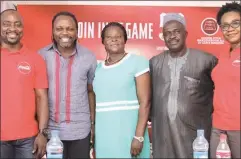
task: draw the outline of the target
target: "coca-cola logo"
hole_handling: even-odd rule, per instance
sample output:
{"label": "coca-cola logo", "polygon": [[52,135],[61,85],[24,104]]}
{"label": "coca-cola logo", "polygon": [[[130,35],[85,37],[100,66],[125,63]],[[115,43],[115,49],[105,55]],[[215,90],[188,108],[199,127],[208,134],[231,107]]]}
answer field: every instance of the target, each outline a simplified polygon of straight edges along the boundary
{"label": "coca-cola logo", "polygon": [[236,67],[240,67],[240,61],[241,63],[240,59],[240,56],[236,58],[232,63],[232,65]]}
{"label": "coca-cola logo", "polygon": [[20,73],[25,74],[29,74],[31,71],[31,67],[29,63],[25,62],[20,62],[17,67],[17,69],[18,69]]}
{"label": "coca-cola logo", "polygon": [[216,154],[216,158],[231,158],[231,152],[229,151],[217,151]]}

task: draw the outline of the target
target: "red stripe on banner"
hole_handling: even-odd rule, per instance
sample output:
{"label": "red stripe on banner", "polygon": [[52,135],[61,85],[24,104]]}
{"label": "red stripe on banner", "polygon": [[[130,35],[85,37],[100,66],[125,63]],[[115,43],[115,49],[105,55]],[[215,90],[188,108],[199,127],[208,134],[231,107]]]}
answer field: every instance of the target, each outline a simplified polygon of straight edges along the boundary
{"label": "red stripe on banner", "polygon": [[71,70],[72,66],[74,57],[73,55],[70,59],[68,66],[67,82],[67,86],[66,101],[66,122],[69,123],[70,121],[70,103],[71,99],[70,98],[71,84],[71,80],[72,68]]}
{"label": "red stripe on banner", "polygon": [[55,73],[56,83],[55,96],[56,94],[55,108],[56,112],[55,110],[55,121],[58,122],[59,122],[59,87],[60,83],[59,85],[60,81],[59,83],[60,79],[59,80],[60,76],[60,59],[58,54],[56,51],[56,59],[55,57],[56,61],[56,71]]}

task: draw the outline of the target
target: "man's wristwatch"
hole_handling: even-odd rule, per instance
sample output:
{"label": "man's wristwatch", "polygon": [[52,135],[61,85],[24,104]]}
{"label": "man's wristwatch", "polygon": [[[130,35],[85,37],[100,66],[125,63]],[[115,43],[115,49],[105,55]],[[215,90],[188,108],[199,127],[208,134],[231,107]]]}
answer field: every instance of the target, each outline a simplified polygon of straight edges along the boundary
{"label": "man's wristwatch", "polygon": [[133,137],[139,141],[139,142],[143,142],[144,141],[144,137],[139,137],[135,136]]}
{"label": "man's wristwatch", "polygon": [[39,132],[40,135],[41,133],[44,137],[48,138],[48,136],[49,132],[47,128],[43,128],[45,129],[40,129]]}
{"label": "man's wristwatch", "polygon": [[91,125],[95,125],[95,121],[91,121]]}

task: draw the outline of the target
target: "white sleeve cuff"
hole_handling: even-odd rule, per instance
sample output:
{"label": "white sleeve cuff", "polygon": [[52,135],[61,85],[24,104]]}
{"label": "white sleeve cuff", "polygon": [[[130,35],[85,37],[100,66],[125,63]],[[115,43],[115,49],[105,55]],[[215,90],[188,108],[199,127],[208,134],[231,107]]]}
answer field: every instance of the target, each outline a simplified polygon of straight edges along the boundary
{"label": "white sleeve cuff", "polygon": [[148,68],[144,69],[144,70],[139,72],[135,74],[135,77],[137,77],[147,72],[149,72],[149,70],[151,69]]}

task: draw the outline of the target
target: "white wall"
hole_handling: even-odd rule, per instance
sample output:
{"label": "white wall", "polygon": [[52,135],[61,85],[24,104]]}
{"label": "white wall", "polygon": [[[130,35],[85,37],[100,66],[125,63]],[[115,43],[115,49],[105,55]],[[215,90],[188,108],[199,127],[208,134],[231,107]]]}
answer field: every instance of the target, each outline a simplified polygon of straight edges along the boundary
{"label": "white wall", "polygon": [[14,3],[11,1],[1,1],[1,12],[6,9],[15,9]]}
{"label": "white wall", "polygon": [[2,3],[8,3],[8,7],[10,3],[15,4],[25,4],[40,5],[38,4],[45,5],[55,5],[53,4],[60,5],[122,5],[141,6],[192,6],[211,7],[219,7],[229,1],[32,1],[25,0],[21,1],[6,1]]}

